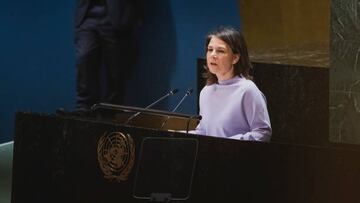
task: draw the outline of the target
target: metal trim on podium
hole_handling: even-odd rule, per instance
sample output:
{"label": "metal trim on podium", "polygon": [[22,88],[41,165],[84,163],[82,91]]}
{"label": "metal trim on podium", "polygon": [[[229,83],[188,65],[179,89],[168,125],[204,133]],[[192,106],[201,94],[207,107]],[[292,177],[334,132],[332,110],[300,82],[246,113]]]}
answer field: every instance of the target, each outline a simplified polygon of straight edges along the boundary
{"label": "metal trim on podium", "polygon": [[159,110],[129,106],[111,104],[107,103],[98,103],[100,104],[95,104],[92,108],[96,115],[100,116],[103,119],[111,120],[118,123],[126,125],[156,129],[169,130],[181,130],[188,131],[194,129],[198,123],[201,119],[201,115],[191,115]]}

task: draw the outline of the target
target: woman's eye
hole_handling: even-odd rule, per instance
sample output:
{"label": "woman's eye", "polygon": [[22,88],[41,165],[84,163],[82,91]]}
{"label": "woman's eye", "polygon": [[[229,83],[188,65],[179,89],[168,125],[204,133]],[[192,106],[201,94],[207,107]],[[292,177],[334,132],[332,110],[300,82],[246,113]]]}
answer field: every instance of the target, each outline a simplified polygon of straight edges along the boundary
{"label": "woman's eye", "polygon": [[207,52],[209,53],[214,52],[217,54],[224,54],[225,52],[225,50],[221,49],[207,48]]}

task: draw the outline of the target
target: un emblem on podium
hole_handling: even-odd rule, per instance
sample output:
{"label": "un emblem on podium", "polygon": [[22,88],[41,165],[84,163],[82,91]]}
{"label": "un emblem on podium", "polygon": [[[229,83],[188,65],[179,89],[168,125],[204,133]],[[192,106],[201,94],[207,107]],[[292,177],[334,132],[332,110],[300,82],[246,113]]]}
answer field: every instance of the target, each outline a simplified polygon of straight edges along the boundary
{"label": "un emblem on podium", "polygon": [[98,142],[97,151],[99,165],[104,175],[104,178],[111,181],[115,181],[119,182],[127,180],[132,168],[134,164],[135,156],[135,146],[133,140],[129,134],[124,134],[120,132],[115,132],[109,133],[105,132],[100,138]]}

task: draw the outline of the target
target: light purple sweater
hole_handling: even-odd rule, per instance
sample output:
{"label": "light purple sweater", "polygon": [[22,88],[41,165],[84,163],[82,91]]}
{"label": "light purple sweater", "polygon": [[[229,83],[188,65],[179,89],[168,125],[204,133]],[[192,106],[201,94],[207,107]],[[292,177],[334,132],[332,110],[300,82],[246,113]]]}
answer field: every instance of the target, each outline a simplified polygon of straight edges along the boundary
{"label": "light purple sweater", "polygon": [[212,136],[244,140],[269,141],[271,136],[271,126],[266,104],[266,100],[263,94],[251,80],[236,76],[234,78],[204,87],[200,94],[200,113],[202,119],[196,129],[190,133]]}

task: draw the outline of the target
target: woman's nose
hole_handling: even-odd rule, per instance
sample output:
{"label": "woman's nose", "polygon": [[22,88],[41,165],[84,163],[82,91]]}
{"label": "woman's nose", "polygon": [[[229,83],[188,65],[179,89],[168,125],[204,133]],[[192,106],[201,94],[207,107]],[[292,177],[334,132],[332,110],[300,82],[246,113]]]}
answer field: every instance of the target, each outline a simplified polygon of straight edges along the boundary
{"label": "woman's nose", "polygon": [[215,50],[214,49],[211,53],[212,58],[213,57],[217,57],[217,54]]}

